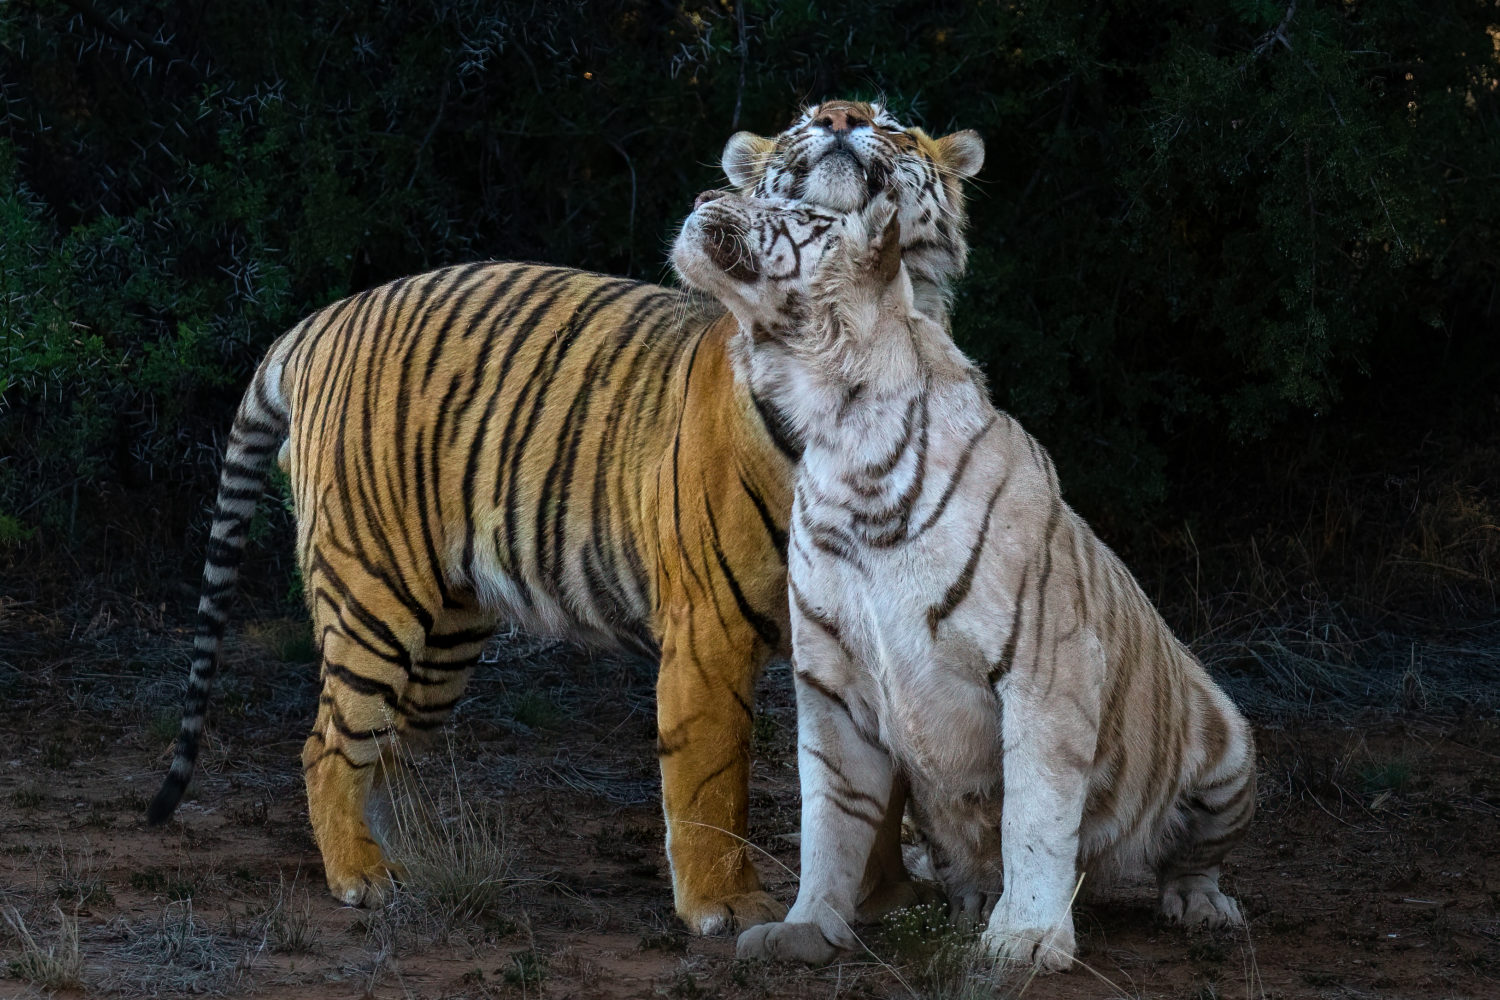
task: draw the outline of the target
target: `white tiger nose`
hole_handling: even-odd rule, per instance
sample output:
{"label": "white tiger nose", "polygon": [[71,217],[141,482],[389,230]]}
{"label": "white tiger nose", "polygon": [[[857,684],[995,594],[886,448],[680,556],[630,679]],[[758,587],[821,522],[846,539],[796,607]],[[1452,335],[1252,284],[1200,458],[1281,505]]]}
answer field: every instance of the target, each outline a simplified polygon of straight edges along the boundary
{"label": "white tiger nose", "polygon": [[706,190],[697,195],[693,207],[695,211],[704,204],[722,197],[726,192],[719,190]]}

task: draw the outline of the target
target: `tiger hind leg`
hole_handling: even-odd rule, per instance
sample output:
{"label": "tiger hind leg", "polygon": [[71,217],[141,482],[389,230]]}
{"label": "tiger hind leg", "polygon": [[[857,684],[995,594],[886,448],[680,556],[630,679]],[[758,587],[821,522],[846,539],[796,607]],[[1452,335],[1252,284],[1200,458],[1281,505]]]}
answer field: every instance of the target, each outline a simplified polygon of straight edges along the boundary
{"label": "tiger hind leg", "polygon": [[495,618],[470,602],[460,607],[446,607],[426,635],[422,656],[412,664],[397,729],[400,740],[383,749],[366,807],[366,820],[385,857],[388,869],[399,878],[405,873],[401,855],[408,849],[414,831],[420,831],[426,820],[423,813],[430,798],[412,783],[419,780],[411,765],[410,751],[422,749],[449,717],[464,691],[485,644],[495,631]]}
{"label": "tiger hind leg", "polygon": [[[484,639],[478,615],[440,614],[429,634],[400,607],[375,608],[365,602],[362,618],[382,623],[377,629],[355,631],[326,603],[315,610],[315,623],[322,637],[322,689],[315,727],[304,745],[302,757],[313,833],[323,858],[328,886],[335,898],[350,906],[378,906],[386,900],[400,869],[387,855],[369,823],[373,790],[396,773],[404,745],[424,737],[443,723],[461,692]],[[385,815],[379,805],[388,795],[376,797],[375,817]]]}
{"label": "tiger hind leg", "polygon": [[944,895],[934,882],[917,880],[908,870],[903,855],[901,842],[903,821],[908,792],[905,778],[897,772],[894,777],[891,795],[862,879],[857,918],[860,923],[875,923],[896,910],[922,904],[936,904],[942,901]]}
{"label": "tiger hind leg", "polygon": [[1209,781],[1185,792],[1177,810],[1180,824],[1170,846],[1157,865],[1161,912],[1170,920],[1188,926],[1240,926],[1244,920],[1236,900],[1222,892],[1219,886],[1220,865],[1231,848],[1243,837],[1254,811],[1256,785],[1253,750],[1248,733],[1241,727],[1226,734],[1230,745],[1223,761]]}
{"label": "tiger hind leg", "polygon": [[379,906],[391,890],[393,874],[368,824],[366,813],[375,779],[396,752],[396,709],[404,687],[402,666],[375,655],[358,639],[331,629],[323,634],[323,684],[315,726],[304,744],[302,758],[311,824],[324,864],[327,884],[334,897],[348,906]]}

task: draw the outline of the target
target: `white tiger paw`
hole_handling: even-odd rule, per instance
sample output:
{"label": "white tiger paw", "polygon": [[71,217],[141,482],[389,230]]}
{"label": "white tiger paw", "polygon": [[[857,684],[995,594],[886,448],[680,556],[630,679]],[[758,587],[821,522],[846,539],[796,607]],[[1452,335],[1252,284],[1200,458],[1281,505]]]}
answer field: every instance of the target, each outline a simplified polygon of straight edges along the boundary
{"label": "white tiger paw", "polygon": [[740,959],[761,959],[783,962],[799,962],[811,965],[824,965],[830,963],[844,948],[853,946],[853,941],[843,947],[829,940],[820,926],[815,923],[780,922],[761,924],[750,928],[741,934],[737,942],[736,957]]}
{"label": "white tiger paw", "polygon": [[1188,927],[1205,926],[1212,928],[1242,925],[1244,921],[1237,902],[1220,891],[1216,879],[1203,875],[1188,875],[1169,880],[1161,889],[1161,911],[1168,920]]}
{"label": "white tiger paw", "polygon": [[1066,913],[1062,920],[1050,926],[1036,926],[1037,922],[1020,914],[1006,914],[1005,900],[1003,896],[980,940],[981,947],[986,954],[1003,962],[1027,963],[1042,972],[1061,972],[1071,968],[1076,950],[1076,939],[1071,913]]}

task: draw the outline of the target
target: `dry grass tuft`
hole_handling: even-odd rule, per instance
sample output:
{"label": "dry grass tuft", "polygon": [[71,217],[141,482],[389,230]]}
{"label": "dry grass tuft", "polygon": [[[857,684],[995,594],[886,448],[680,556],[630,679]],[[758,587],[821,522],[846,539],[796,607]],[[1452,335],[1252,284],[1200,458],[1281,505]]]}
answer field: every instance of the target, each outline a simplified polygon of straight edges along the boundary
{"label": "dry grass tuft", "polygon": [[0,914],[19,945],[19,955],[7,962],[8,972],[12,976],[47,990],[81,989],[83,985],[83,967],[78,918],[53,905],[58,927],[53,933],[39,937],[14,907],[6,907]]}
{"label": "dry grass tuft", "polygon": [[464,793],[452,754],[442,779],[430,783],[422,781],[412,767],[404,763],[388,770],[383,815],[376,815],[374,824],[389,856],[404,872],[393,906],[403,924],[425,925],[438,937],[463,928],[504,922],[503,912],[513,903],[516,880],[514,851],[508,842],[504,817],[498,810],[476,803]]}
{"label": "dry grass tuft", "polygon": [[168,903],[158,918],[139,925],[117,920],[112,928],[125,942],[111,953],[119,964],[102,985],[111,992],[140,995],[217,994],[240,985],[267,944],[264,937],[254,942],[207,926],[196,914],[191,899]]}
{"label": "dry grass tuft", "polygon": [[92,849],[86,845],[74,853],[58,847],[56,865],[47,872],[45,880],[57,900],[71,904],[74,908],[106,905],[113,902],[113,895],[102,875],[96,867]]}
{"label": "dry grass tuft", "polygon": [[283,875],[276,897],[270,908],[256,922],[274,952],[295,955],[311,954],[318,951],[318,930],[313,921],[313,906],[311,894],[305,887],[299,887],[295,876],[289,884]]}

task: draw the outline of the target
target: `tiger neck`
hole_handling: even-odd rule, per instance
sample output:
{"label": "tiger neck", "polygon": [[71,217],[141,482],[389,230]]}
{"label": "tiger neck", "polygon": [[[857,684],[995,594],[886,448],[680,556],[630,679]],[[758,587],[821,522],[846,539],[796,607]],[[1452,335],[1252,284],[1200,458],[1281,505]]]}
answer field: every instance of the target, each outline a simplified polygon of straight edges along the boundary
{"label": "tiger neck", "polygon": [[[801,443],[803,468],[857,472],[896,473],[913,463],[890,457],[952,436],[965,437],[991,416],[992,409],[980,374],[951,341],[944,327],[930,321],[906,327],[894,324],[874,337],[842,337],[804,352],[776,342],[752,346],[749,333],[741,332],[741,372],[746,372],[753,395],[777,415]],[[930,423],[927,412],[934,403],[942,413],[941,421]]]}
{"label": "tiger neck", "polygon": [[916,310],[926,315],[945,328],[949,325],[949,309],[952,296],[951,288],[946,281],[918,273],[909,265],[913,295],[913,305]]}

